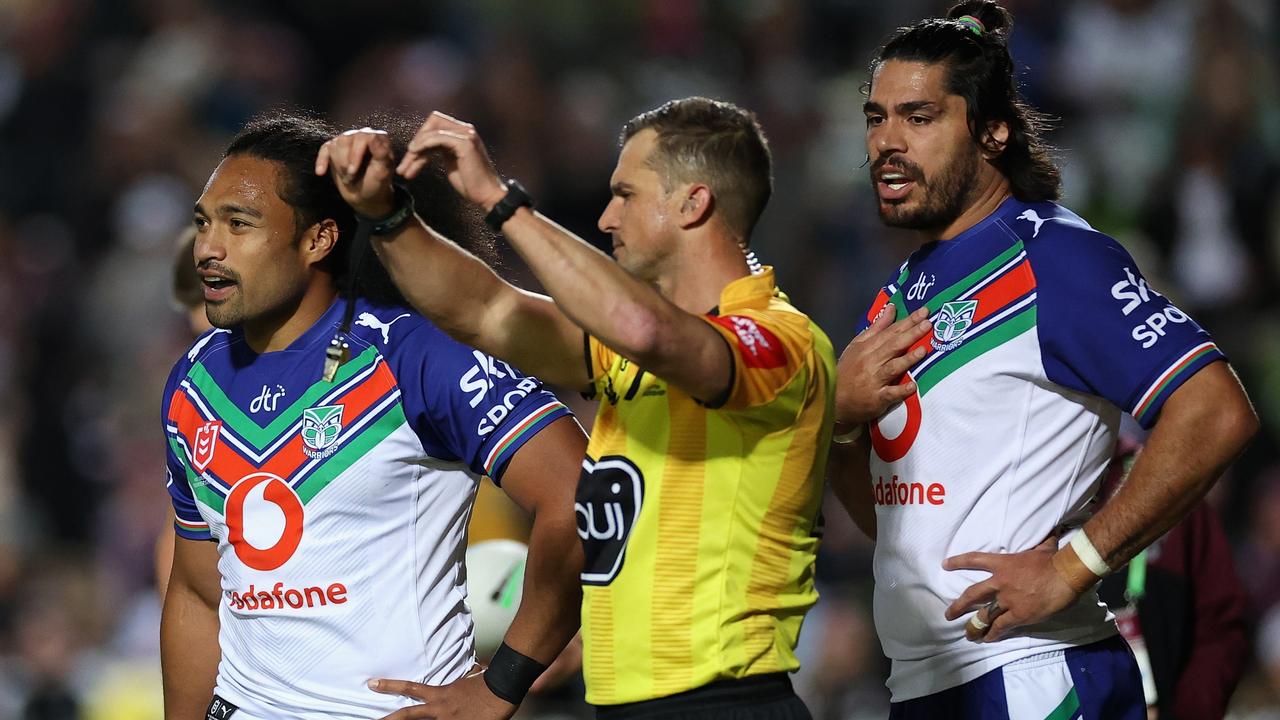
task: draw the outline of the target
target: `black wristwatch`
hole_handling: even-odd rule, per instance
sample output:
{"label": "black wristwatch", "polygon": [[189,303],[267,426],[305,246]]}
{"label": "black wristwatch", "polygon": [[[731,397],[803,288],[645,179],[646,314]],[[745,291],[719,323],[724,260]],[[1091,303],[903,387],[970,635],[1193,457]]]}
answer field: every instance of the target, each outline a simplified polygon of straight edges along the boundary
{"label": "black wristwatch", "polygon": [[487,214],[484,219],[485,223],[496,232],[501,232],[501,228],[514,214],[521,207],[533,208],[533,200],[516,179],[505,179],[504,184],[507,188],[507,193]]}
{"label": "black wristwatch", "polygon": [[388,235],[394,233],[407,223],[414,215],[415,208],[412,194],[402,185],[398,183],[393,183],[393,196],[397,207],[389,214],[381,218],[372,218],[355,212],[358,222],[370,224],[370,235]]}

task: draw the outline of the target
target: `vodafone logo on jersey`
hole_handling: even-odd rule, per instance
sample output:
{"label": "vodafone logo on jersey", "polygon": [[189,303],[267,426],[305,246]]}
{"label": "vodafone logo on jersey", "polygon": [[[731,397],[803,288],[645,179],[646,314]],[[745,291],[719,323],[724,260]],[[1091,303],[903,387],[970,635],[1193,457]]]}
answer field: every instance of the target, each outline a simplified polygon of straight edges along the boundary
{"label": "vodafone logo on jersey", "polygon": [[[919,434],[923,416],[919,392],[909,396],[879,419],[870,425],[870,434],[874,452],[883,462],[895,462],[906,456]],[[912,378],[904,373],[899,384],[910,382]],[[886,430],[892,433],[887,435]]]}
{"label": "vodafone logo on jersey", "polygon": [[222,425],[222,421],[210,421],[198,428],[195,434],[192,450],[191,464],[196,473],[203,473],[212,460]]}
{"label": "vodafone logo on jersey", "polygon": [[898,475],[894,475],[886,482],[883,476],[879,476],[874,488],[875,503],[882,506],[905,505],[931,505],[937,506],[945,504],[946,488],[940,483],[927,484],[916,482],[908,482],[900,481]]}
{"label": "vodafone logo on jersey", "polygon": [[786,366],[786,356],[780,340],[766,328],[760,326],[752,319],[744,316],[729,315],[718,317],[709,317],[712,321],[734,332],[743,351],[741,355],[745,366],[757,368],[777,368]]}
{"label": "vodafone logo on jersey", "polygon": [[346,586],[340,582],[331,583],[327,587],[315,586],[298,588],[286,587],[283,582],[277,582],[269,590],[265,587],[259,589],[252,583],[244,592],[230,591],[226,593],[228,605],[238,610],[278,610],[285,611],[345,604],[348,600]]}
{"label": "vodafone logo on jersey", "polygon": [[285,564],[297,549],[303,536],[304,518],[303,505],[294,490],[278,476],[264,471],[247,475],[234,485],[227,497],[225,505],[225,516],[230,542],[238,559],[250,568],[261,571],[275,570]]}

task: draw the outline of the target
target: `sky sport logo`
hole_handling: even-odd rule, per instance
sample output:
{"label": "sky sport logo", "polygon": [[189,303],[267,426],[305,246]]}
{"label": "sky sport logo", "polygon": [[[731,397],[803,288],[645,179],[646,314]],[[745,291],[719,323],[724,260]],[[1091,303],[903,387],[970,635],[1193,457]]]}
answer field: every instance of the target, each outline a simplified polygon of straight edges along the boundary
{"label": "sky sport logo", "polygon": [[237,610],[262,611],[273,610],[286,611],[326,606],[330,604],[338,605],[347,603],[347,587],[339,581],[325,587],[315,586],[300,588],[285,588],[283,582],[276,582],[271,590],[258,590],[253,583],[243,592],[227,591],[227,605]]}
{"label": "sky sport logo", "polygon": [[878,477],[878,481],[874,487],[875,504],[884,506],[905,505],[922,505],[926,504],[938,506],[945,503],[945,486],[937,482],[927,485],[917,482],[900,482],[897,475],[893,475],[889,482],[885,482],[883,476]]}

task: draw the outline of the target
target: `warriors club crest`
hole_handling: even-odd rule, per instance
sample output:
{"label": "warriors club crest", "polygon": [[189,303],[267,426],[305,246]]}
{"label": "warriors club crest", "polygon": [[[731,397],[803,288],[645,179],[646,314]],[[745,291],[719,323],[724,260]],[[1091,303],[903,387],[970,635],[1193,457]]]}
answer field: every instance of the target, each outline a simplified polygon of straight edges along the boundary
{"label": "warriors club crest", "polygon": [[336,449],[338,438],[342,428],[343,405],[310,407],[303,411],[301,432],[304,453],[314,459],[321,459],[333,453]]}
{"label": "warriors club crest", "polygon": [[979,300],[949,301],[943,304],[934,323],[934,333],[931,342],[933,348],[938,351],[950,351],[961,343],[966,332],[972,326]]}

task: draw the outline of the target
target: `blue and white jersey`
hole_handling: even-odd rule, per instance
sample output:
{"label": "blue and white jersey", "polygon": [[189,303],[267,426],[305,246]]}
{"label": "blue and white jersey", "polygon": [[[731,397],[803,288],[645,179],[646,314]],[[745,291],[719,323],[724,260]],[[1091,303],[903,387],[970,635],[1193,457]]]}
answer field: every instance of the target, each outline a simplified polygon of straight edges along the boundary
{"label": "blue and white jersey", "polygon": [[963,639],[964,619],[945,621],[944,611],[968,586],[989,576],[982,571],[942,571],[943,559],[969,551],[1007,553],[1030,549],[1059,527],[1078,528],[1093,514],[1093,501],[1112,453],[1122,412],[1131,413],[1144,427],[1152,427],[1166,399],[1191,375],[1224,356],[1200,326],[1149,285],[1125,249],[1059,205],[1008,200],[989,216],[952,240],[928,243],[912,254],[878,296],[862,327],[890,302],[901,317],[927,304],[935,330],[919,343],[928,354],[909,371],[919,391],[872,424],[871,480],[877,509],[875,616],[884,651],[894,661],[889,684],[894,702],[920,697],[972,680],[995,668],[1030,655],[1100,640],[1116,632],[1108,612],[1092,592],[1058,615],[995,644],[975,644]]}
{"label": "blue and white jersey", "polygon": [[477,485],[484,475],[499,483],[507,464],[524,443],[569,411],[534,378],[456,342],[410,309],[358,303],[349,339],[349,356],[331,383],[322,379],[325,351],[339,324],[344,304],[340,301],[284,351],[256,354],[238,331],[214,330],[202,336],[172,370],[163,399],[169,482],[180,537],[217,541],[223,598],[219,608],[221,660],[215,692],[240,708],[237,718],[381,718],[412,701],[371,692],[364,683],[372,677],[395,677],[442,685],[470,670],[474,655],[463,562],[468,522]]}

